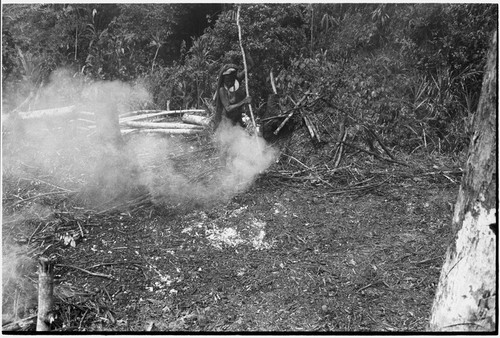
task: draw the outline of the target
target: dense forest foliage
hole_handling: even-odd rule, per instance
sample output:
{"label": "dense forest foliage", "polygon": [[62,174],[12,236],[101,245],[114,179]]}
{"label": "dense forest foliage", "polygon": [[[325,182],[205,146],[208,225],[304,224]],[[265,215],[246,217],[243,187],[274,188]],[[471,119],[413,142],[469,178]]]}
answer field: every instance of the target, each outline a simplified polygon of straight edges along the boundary
{"label": "dense forest foliage", "polygon": [[[470,121],[478,103],[486,54],[492,32],[497,26],[498,5],[493,4],[245,4],[240,11],[245,50],[252,55],[256,65],[249,80],[250,90],[259,115],[264,114],[267,97],[272,91],[268,76],[273,71],[281,104],[293,106],[290,99],[298,100],[306,93],[315,94],[314,108],[337,124],[376,126],[389,146],[410,152],[422,147],[444,151],[460,151],[467,144]],[[152,101],[147,105],[158,108],[181,108],[202,107],[212,99],[218,71],[223,64],[230,62],[242,64],[235,21],[236,7],[229,4],[11,4],[2,6],[2,82],[4,111],[13,110],[41,87],[48,84],[53,71],[63,68],[73,76],[87,81],[118,80],[145,84],[152,95]],[[73,92],[60,95],[78,95]]]}

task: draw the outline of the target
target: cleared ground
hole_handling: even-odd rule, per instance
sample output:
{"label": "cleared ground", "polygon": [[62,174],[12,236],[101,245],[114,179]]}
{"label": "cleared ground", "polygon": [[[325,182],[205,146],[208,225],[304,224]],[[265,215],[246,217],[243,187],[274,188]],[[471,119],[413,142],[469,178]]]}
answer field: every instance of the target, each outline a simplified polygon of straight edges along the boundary
{"label": "cleared ground", "polygon": [[[394,164],[381,164],[373,158],[359,182],[330,179],[330,186],[313,180],[291,179],[273,167],[262,173],[247,191],[241,192],[227,202],[207,206],[189,203],[179,206],[156,205],[140,197],[119,207],[97,210],[78,204],[71,194],[46,185],[51,177],[43,176],[22,180],[4,172],[3,257],[12,264],[7,275],[4,268],[4,324],[36,313],[36,255],[42,253],[57,258],[56,309],[55,330],[170,331],[425,331],[446,247],[451,239],[450,224],[460,178],[435,160],[427,162],[414,159],[418,166],[406,167]],[[24,210],[22,219],[16,210]]]}

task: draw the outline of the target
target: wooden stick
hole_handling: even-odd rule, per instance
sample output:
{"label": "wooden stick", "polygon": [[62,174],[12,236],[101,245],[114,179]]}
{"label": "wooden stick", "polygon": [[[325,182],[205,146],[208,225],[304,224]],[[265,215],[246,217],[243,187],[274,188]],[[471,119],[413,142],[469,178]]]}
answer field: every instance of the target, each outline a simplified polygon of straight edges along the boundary
{"label": "wooden stick", "polygon": [[122,118],[137,115],[146,114],[155,113],[163,111],[164,110],[138,110],[136,111],[132,111],[120,114],[119,115],[120,118]]}
{"label": "wooden stick", "polygon": [[309,122],[313,131],[318,142],[321,142],[320,136],[316,126],[313,122],[309,116],[308,118]]}
{"label": "wooden stick", "polygon": [[[277,116],[272,116],[265,118],[261,119],[260,121],[262,122],[274,119],[278,119],[281,118],[286,117],[290,114],[286,113],[285,114],[275,115]],[[292,108],[292,109],[287,110],[287,112],[295,110],[295,109]]]}
{"label": "wooden stick", "polygon": [[274,80],[273,72],[271,69],[270,74],[270,80],[274,94],[277,94],[277,92]]}
{"label": "wooden stick", "polygon": [[75,266],[58,264],[57,266],[64,267],[72,268],[78,270],[79,270],[92,276],[105,278],[115,280],[114,276],[102,274],[98,273],[94,273],[85,269],[81,268]]}
{"label": "wooden stick", "polygon": [[123,135],[124,134],[135,133],[152,133],[165,134],[174,135],[193,134],[197,134],[205,131],[202,129],[145,129],[141,128],[139,129],[126,129],[122,130]]}
{"label": "wooden stick", "polygon": [[13,322],[7,323],[4,325],[2,325],[2,331],[14,331],[23,329],[34,323],[37,317],[37,315],[32,315],[32,316],[18,320]]}
{"label": "wooden stick", "polygon": [[315,136],[314,130],[313,130],[310,122],[307,116],[303,116],[303,119],[310,134],[311,138],[314,138]]}
{"label": "wooden stick", "polygon": [[278,128],[274,131],[274,135],[278,135],[279,132],[284,126],[293,115],[294,114],[294,110],[292,110],[288,115],[281,123]]}
{"label": "wooden stick", "polygon": [[54,265],[50,259],[42,256],[39,261],[39,276],[38,299],[38,313],[36,331],[50,331],[50,326],[54,319],[52,312],[53,303]]}
{"label": "wooden stick", "polygon": [[109,263],[102,263],[94,265],[88,268],[90,269],[102,266],[123,265],[121,264],[128,265],[133,265],[142,264],[139,262],[113,262]]}
{"label": "wooden stick", "polygon": [[278,128],[274,131],[274,135],[278,135],[279,132],[284,126],[290,118],[291,118],[295,111],[293,110],[298,109],[299,105],[306,99],[309,92],[307,92],[297,103],[292,99],[290,98],[292,102],[293,104],[294,102],[294,107],[292,111],[289,114],[282,122]]}
{"label": "wooden stick", "polygon": [[161,111],[154,113],[138,115],[120,118],[120,123],[127,121],[134,121],[151,118],[153,117],[157,117],[169,115],[180,115],[186,113],[203,113],[207,112],[203,109],[190,109],[186,110],[183,110]]}
{"label": "wooden stick", "polygon": [[138,128],[157,129],[203,129],[203,126],[182,123],[164,122],[143,122],[129,121],[125,121],[120,124],[130,127]]}
{"label": "wooden stick", "polygon": [[[236,21],[238,29],[239,41],[242,54],[243,62],[244,66],[245,80],[246,93],[247,97],[249,95],[248,74],[246,59],[246,57],[242,42],[242,36],[241,27],[239,22],[240,16],[240,12],[241,6],[238,6]],[[252,121],[253,126],[255,131],[257,130],[253,112],[252,107],[250,104],[248,105]],[[255,136],[257,137],[257,135],[255,132]]]}
{"label": "wooden stick", "polygon": [[57,194],[62,194],[69,193],[67,194],[73,193],[77,193],[74,191],[59,191],[55,192],[52,192],[40,194],[38,195],[23,199],[14,203],[14,205],[34,199],[45,196]]}
{"label": "wooden stick", "polygon": [[337,168],[340,163],[342,157],[343,151],[343,145],[347,137],[347,132],[344,128],[344,135],[342,137],[341,142],[339,146],[339,150],[338,157],[335,163],[334,168]]}

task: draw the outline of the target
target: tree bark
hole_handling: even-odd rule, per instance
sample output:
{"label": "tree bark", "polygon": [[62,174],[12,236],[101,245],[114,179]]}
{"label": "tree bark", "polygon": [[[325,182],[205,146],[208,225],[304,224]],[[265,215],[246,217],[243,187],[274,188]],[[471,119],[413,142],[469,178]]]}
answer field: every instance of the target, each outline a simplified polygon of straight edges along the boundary
{"label": "tree bark", "polygon": [[452,223],[455,236],[454,241],[448,249],[445,262],[442,269],[432,309],[429,328],[433,331],[496,331],[496,244],[497,224],[496,213],[497,189],[497,154],[496,139],[497,125],[496,121],[497,111],[497,36],[495,32],[489,53],[483,83],[480,101],[474,120],[474,134],[470,143],[465,175],[462,180]]}

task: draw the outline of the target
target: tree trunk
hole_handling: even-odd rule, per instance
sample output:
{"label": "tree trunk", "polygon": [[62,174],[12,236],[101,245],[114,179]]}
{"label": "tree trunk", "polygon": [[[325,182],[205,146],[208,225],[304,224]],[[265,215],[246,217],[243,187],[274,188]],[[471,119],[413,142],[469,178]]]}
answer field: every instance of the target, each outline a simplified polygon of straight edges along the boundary
{"label": "tree trunk", "polygon": [[39,277],[38,300],[38,315],[36,329],[38,331],[50,331],[50,326],[54,319],[52,311],[53,305],[53,291],[54,283],[53,279],[54,275],[54,264],[49,258],[41,257],[39,261]]}
{"label": "tree trunk", "polygon": [[471,140],[466,167],[466,173],[463,177],[452,222],[455,239],[448,249],[435,296],[429,328],[433,331],[496,331],[496,242],[497,226],[496,211],[497,156],[496,137],[497,125],[496,121],[497,111],[497,36],[495,32],[488,56],[480,101],[474,120],[474,134]]}

